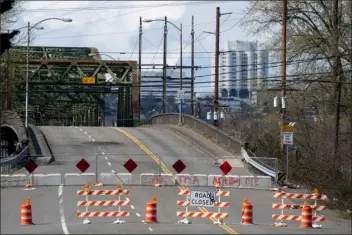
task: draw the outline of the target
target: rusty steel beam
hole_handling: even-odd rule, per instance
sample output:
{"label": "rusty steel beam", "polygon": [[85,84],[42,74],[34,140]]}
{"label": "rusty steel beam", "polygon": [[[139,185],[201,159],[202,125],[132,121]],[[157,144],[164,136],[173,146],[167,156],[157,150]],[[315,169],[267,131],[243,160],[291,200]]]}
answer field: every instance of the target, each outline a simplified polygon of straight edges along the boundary
{"label": "rusty steel beam", "polygon": [[[29,59],[29,63],[52,64],[50,63],[61,64],[73,64],[71,63],[78,64],[94,64],[92,65],[101,64],[116,64],[114,65],[123,64],[127,64],[133,67],[132,65],[138,63],[135,61],[123,61],[103,60],[93,60],[95,59],[90,60],[86,60],[78,59],[80,60],[68,59]],[[26,59],[25,59],[13,58],[15,59],[11,59],[11,63],[26,63]]]}
{"label": "rusty steel beam", "polygon": [[[29,59],[29,64],[42,64],[46,65],[55,64],[63,64],[68,65],[72,64],[85,66],[83,65],[130,65],[132,72],[131,80],[132,79],[132,104],[133,120],[140,120],[140,103],[139,99],[140,87],[138,83],[137,61],[122,61],[102,60],[98,60],[84,59],[86,60],[78,59],[79,60],[71,59]],[[11,63],[16,64],[26,64],[26,59],[15,58],[11,60]]]}

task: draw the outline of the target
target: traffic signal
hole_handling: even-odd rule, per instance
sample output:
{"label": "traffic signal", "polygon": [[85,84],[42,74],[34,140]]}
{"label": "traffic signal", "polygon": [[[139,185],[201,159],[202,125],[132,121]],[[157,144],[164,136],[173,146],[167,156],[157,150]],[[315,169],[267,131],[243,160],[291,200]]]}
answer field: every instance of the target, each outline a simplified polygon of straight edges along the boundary
{"label": "traffic signal", "polygon": [[[11,40],[21,31],[15,30],[14,31],[6,33],[1,33],[1,41],[0,54],[1,54],[6,50],[12,47]],[[2,0],[4,1],[0,1],[0,10],[1,14],[2,14],[7,11],[12,9],[15,2],[15,0]]]}

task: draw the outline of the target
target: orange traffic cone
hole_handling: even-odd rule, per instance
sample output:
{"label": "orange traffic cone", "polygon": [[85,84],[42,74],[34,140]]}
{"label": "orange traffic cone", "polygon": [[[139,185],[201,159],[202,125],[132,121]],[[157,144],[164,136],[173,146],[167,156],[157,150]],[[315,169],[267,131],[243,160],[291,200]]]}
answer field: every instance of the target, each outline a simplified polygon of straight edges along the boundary
{"label": "orange traffic cone", "polygon": [[145,222],[150,223],[157,223],[157,207],[156,198],[155,196],[152,200],[152,201],[147,202],[146,207],[146,217]]}
{"label": "orange traffic cone", "polygon": [[305,201],[303,207],[301,217],[302,217],[301,222],[301,227],[304,228],[312,228],[312,209]]}
{"label": "orange traffic cone", "polygon": [[241,223],[245,225],[252,225],[253,223],[253,207],[251,203],[245,203],[244,206],[243,210]]}
{"label": "orange traffic cone", "polygon": [[27,199],[25,203],[21,205],[21,220],[20,224],[23,225],[33,225],[32,218],[32,213],[31,208],[30,199]]}

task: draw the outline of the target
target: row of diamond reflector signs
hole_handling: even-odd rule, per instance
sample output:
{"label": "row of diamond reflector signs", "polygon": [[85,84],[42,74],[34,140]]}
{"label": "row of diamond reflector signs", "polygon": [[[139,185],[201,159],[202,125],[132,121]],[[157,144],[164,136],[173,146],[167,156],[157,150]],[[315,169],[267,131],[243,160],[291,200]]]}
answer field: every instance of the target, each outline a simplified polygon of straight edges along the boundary
{"label": "row of diamond reflector signs", "polygon": [[[130,159],[129,160],[125,162],[124,167],[129,173],[131,173],[138,167],[137,163],[134,160]],[[91,166],[83,157],[76,165],[77,168],[83,173]],[[180,173],[185,170],[187,166],[180,160],[177,160],[172,166],[174,170],[178,173]],[[232,169],[231,165],[226,161],[218,168],[224,173],[222,174],[227,175]],[[25,166],[26,170],[30,173],[34,172],[34,170],[39,166],[31,159]]]}

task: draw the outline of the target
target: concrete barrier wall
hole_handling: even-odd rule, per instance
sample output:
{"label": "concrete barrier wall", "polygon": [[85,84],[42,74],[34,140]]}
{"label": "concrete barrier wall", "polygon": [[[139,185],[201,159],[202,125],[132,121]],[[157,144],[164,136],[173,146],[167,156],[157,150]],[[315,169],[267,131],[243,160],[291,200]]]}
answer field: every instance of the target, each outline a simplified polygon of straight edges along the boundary
{"label": "concrete barrier wall", "polygon": [[208,176],[204,174],[196,174],[192,175],[188,174],[176,174],[176,176],[175,176],[178,183],[183,186],[208,186]]}
{"label": "concrete barrier wall", "polygon": [[[228,188],[245,188],[268,189],[272,187],[271,176],[245,176],[229,175],[225,176],[219,175],[193,174],[194,175],[186,174],[176,174],[175,176],[176,182],[171,174],[162,174],[144,173],[140,175],[140,185],[152,185],[159,184],[167,186],[178,185],[193,187],[215,187],[216,181],[220,178],[221,187]],[[86,184],[92,184],[96,183],[96,175],[93,173],[85,173],[81,174],[77,173],[67,173],[63,176],[57,172],[52,174],[34,174],[34,186],[57,186],[63,184],[63,185],[82,186]],[[114,185],[121,184],[128,185],[132,183],[132,175],[128,173],[100,173],[98,181],[106,185]],[[1,175],[1,187],[9,187],[24,186],[27,184],[32,183],[30,175],[21,174],[13,175]]]}
{"label": "concrete barrier wall", "polygon": [[82,173],[84,174],[76,173],[66,173],[64,176],[64,180],[63,184],[66,185],[80,185],[91,184],[96,183],[96,177],[95,173]]}
{"label": "concrete barrier wall", "polygon": [[214,186],[215,188],[215,185],[218,179],[220,179],[220,181],[221,187],[228,188],[238,188],[240,185],[240,177],[235,175],[229,175],[225,176],[219,175],[209,175],[208,178],[208,186]]}
{"label": "concrete barrier wall", "polygon": [[1,187],[11,187],[24,186],[29,183],[29,176],[24,174],[16,174],[12,175],[1,175]]}
{"label": "concrete barrier wall", "polygon": [[148,173],[144,173],[140,175],[140,184],[143,185],[152,185],[156,184],[167,185],[174,185],[175,183],[173,182],[171,174],[158,174]]}
{"label": "concrete barrier wall", "polygon": [[245,188],[257,188],[266,189],[271,188],[272,184],[272,181],[270,176],[240,176],[240,187]]}
{"label": "concrete barrier wall", "polygon": [[33,184],[39,186],[58,186],[62,184],[61,174],[57,173],[53,173],[55,174],[34,174],[33,177]]}
{"label": "concrete barrier wall", "polygon": [[132,175],[129,173],[115,173],[117,174],[111,173],[101,173],[99,177],[99,182],[105,184],[103,185],[108,185],[127,184],[131,184],[132,180]]}

